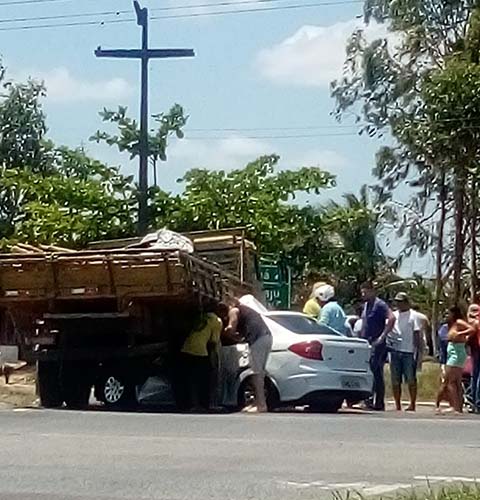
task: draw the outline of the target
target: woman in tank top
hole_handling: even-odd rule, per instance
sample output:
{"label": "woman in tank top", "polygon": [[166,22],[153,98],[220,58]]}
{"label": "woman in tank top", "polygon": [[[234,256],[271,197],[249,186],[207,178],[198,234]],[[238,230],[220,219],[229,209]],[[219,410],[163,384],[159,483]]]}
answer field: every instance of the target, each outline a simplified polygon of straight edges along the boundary
{"label": "woman in tank top", "polygon": [[448,401],[455,412],[456,413],[462,413],[463,409],[463,397],[462,378],[464,366],[467,358],[467,354],[466,345],[470,337],[475,331],[473,327],[465,321],[462,311],[459,307],[453,307],[449,310],[448,323],[449,330],[448,336],[447,359],[445,377],[438,393],[436,403],[437,413],[441,413],[440,405],[442,401]]}

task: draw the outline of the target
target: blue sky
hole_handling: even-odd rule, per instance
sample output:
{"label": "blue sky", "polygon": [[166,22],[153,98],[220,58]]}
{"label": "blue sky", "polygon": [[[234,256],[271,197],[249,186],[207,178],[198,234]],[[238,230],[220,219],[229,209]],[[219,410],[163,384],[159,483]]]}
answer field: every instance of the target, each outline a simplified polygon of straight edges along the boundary
{"label": "blue sky", "polygon": [[[339,191],[352,190],[369,181],[376,143],[365,138],[325,135],[350,132],[354,129],[338,128],[330,113],[334,104],[329,95],[328,82],[343,60],[343,44],[333,39],[336,33],[347,33],[351,28],[340,23],[351,22],[361,11],[361,3],[294,10],[184,19],[151,21],[151,45],[157,47],[192,47],[198,55],[194,60],[160,61],[152,63],[150,72],[151,110],[158,112],[177,102],[183,105],[190,116],[189,129],[274,129],[265,130],[226,132],[206,130],[186,134],[192,138],[171,146],[168,164],[162,165],[162,186],[175,190],[175,180],[188,168],[201,166],[230,168],[240,166],[259,154],[275,152],[280,154],[286,167],[305,165],[323,166],[338,175]],[[133,115],[138,115],[139,66],[135,61],[99,60],[92,55],[95,47],[137,47],[141,33],[134,23],[88,27],[69,27],[31,31],[0,31],[0,49],[10,74],[18,78],[29,75],[46,80],[49,97],[46,104],[51,137],[72,147],[85,141],[101,125],[96,112],[103,106],[128,105]],[[131,9],[131,0],[67,0],[49,4],[0,7],[1,18],[28,17]],[[306,27],[326,27],[328,32],[297,43],[288,52],[278,46]],[[122,163],[127,171],[136,171],[136,165],[110,151],[89,145],[90,149],[107,160]],[[168,3],[147,0],[143,3],[152,9],[163,6],[182,6],[194,3],[214,3],[218,0],[172,0]],[[266,138],[280,135],[311,135],[315,137],[290,139]],[[285,127],[311,127],[324,127],[313,130],[274,130]],[[293,0],[279,2],[273,5],[285,5],[306,2]],[[304,55],[315,50],[318,58]],[[173,11],[168,13],[193,12],[189,11]],[[110,17],[98,16],[99,21]]]}
{"label": "blue sky", "polygon": [[[161,112],[177,102],[185,107],[190,117],[186,140],[171,143],[168,162],[162,165],[159,176],[162,187],[168,190],[179,190],[176,180],[192,167],[237,168],[263,154],[276,153],[282,157],[282,167],[320,166],[337,175],[338,187],[320,198],[338,198],[342,192],[357,191],[362,184],[372,182],[371,171],[379,141],[347,134],[356,130],[339,127],[330,115],[334,104],[330,96],[328,83],[341,72],[346,37],[360,22],[362,4],[325,5],[311,8],[185,19],[167,19],[151,21],[151,47],[195,48],[196,59],[152,62],[150,72],[151,112]],[[97,112],[104,106],[128,105],[132,115],[138,116],[139,86],[139,64],[134,61],[96,59],[92,53],[99,44],[106,48],[136,48],[140,42],[140,29],[133,23],[86,27],[68,27],[26,31],[1,31],[1,28],[31,23],[0,23],[0,50],[10,75],[18,79],[28,75],[45,80],[49,94],[45,104],[51,136],[55,141],[72,146],[85,144],[91,153],[108,162],[121,165],[125,172],[135,173],[138,165],[111,149],[89,143],[88,139],[101,125]],[[49,3],[0,6],[0,19],[125,10],[131,9],[131,0],[65,0]],[[143,4],[153,9],[216,2],[221,0],[144,0]],[[156,15],[223,10],[217,6],[208,8],[150,13]],[[271,5],[279,6],[312,2],[305,0],[277,0]],[[107,20],[113,17],[99,15],[85,20]],[[276,136],[310,135],[314,137],[280,138]],[[372,26],[372,37],[381,28]],[[132,15],[120,15],[114,19],[128,18]]]}

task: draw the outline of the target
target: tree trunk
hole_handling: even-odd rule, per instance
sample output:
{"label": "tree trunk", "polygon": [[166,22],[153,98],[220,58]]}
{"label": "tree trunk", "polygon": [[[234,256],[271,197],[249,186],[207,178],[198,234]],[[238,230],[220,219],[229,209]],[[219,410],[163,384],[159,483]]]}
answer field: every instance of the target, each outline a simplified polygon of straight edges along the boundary
{"label": "tree trunk", "polygon": [[465,198],[466,176],[463,167],[458,167],[455,176],[454,199],[455,218],[454,216],[455,232],[454,269],[453,290],[453,301],[455,305],[459,305],[461,300],[462,284],[462,273],[464,260],[465,242],[464,226],[465,212]]}
{"label": "tree trunk", "polygon": [[442,170],[440,181],[439,197],[440,211],[440,216],[438,226],[438,237],[436,251],[436,265],[435,288],[431,322],[432,324],[432,334],[434,341],[434,347],[436,352],[438,352],[439,346],[438,344],[437,333],[439,325],[440,305],[443,288],[443,270],[444,236],[447,211],[447,190],[445,170]]}
{"label": "tree trunk", "polygon": [[478,286],[479,282],[478,279],[477,258],[478,254],[477,249],[477,225],[478,209],[476,197],[477,195],[476,191],[477,187],[476,179],[473,179],[472,182],[470,198],[471,210],[470,235],[471,241],[471,301],[472,303],[476,302],[478,293]]}

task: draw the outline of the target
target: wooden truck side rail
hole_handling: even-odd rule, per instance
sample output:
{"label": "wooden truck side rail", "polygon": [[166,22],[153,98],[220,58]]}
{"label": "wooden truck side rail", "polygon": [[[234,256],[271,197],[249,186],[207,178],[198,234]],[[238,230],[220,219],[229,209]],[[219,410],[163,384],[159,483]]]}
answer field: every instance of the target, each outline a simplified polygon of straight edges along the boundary
{"label": "wooden truck side rail", "polygon": [[123,304],[134,298],[182,298],[193,295],[216,300],[222,300],[230,296],[250,291],[248,286],[232,275],[224,271],[220,267],[183,252],[177,251],[162,251],[146,249],[86,251],[71,253],[33,254],[6,254],[0,256],[0,306],[20,302],[92,299],[116,299]]}

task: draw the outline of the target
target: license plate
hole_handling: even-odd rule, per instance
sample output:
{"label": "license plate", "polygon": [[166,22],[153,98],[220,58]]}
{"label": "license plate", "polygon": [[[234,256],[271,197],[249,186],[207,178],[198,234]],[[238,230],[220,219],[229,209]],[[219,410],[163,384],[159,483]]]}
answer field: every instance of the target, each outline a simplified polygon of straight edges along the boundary
{"label": "license plate", "polygon": [[360,389],[361,387],[361,383],[360,379],[352,377],[352,378],[347,377],[343,377],[341,381],[343,389]]}

